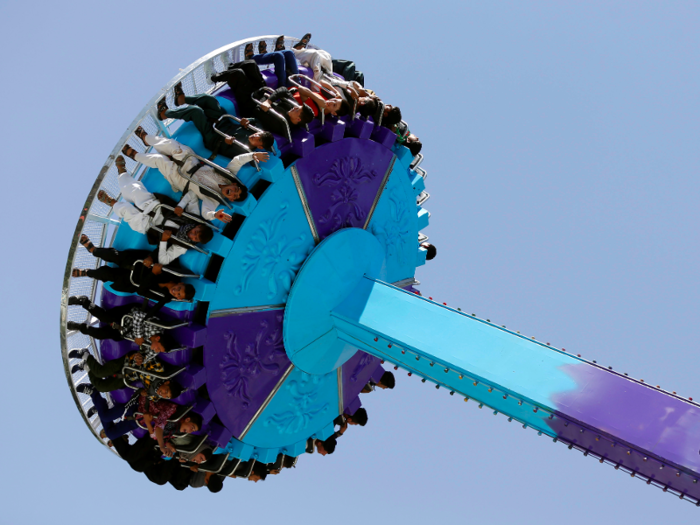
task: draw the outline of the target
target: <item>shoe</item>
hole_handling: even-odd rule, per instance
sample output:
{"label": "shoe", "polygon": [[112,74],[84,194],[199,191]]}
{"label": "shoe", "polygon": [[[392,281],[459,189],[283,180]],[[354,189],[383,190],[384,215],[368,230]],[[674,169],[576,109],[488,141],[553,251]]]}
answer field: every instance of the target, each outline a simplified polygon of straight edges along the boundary
{"label": "shoe", "polygon": [[160,121],[165,120],[166,117],[164,113],[169,109],[166,102],[166,98],[164,97],[158,102],[157,107],[157,116]]}
{"label": "shoe", "polygon": [[296,49],[302,49],[306,48],[312,35],[310,33],[306,33],[300,40],[297,44],[293,46],[295,50]]}
{"label": "shoe", "polygon": [[76,305],[85,306],[90,303],[90,299],[86,296],[71,296],[68,300],[68,305]]}
{"label": "shoe", "polygon": [[68,358],[71,359],[77,359],[86,360],[89,355],[89,351],[85,348],[81,349],[72,349],[68,354]]}
{"label": "shoe", "polygon": [[80,361],[80,362],[74,365],[71,369],[71,374],[76,374],[77,372],[84,371],[84,361]]}
{"label": "shoe", "polygon": [[244,51],[244,59],[247,60],[252,59],[253,55],[254,57],[253,44],[249,43],[245,46]]}
{"label": "shoe", "polygon": [[66,325],[67,329],[70,330],[75,330],[79,331],[82,325],[83,324],[72,321],[68,321]]}
{"label": "shoe", "polygon": [[87,413],[87,418],[89,419],[93,417],[93,416],[97,414],[97,410],[94,406],[90,408]]}
{"label": "shoe", "polygon": [[76,387],[76,391],[83,394],[88,395],[92,395],[94,392],[94,388],[91,384],[87,383],[81,383]]}

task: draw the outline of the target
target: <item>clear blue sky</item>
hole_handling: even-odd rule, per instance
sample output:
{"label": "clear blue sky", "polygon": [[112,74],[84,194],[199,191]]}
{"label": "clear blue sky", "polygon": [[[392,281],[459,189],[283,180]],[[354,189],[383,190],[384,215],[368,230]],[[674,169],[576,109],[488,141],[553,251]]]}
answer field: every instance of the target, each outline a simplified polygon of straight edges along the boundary
{"label": "clear blue sky", "polygon": [[349,431],[332,457],[302,457],[297,469],[258,484],[229,480],[218,496],[198,489],[179,493],[155,486],[100,447],[85,428],[69,394],[60,359],[58,323],[61,282],[70,239],[87,192],[111,149],[143,105],[180,69],[219,46],[251,35],[313,32],[313,41],[337,57],[355,59],[371,88],[398,107],[425,145],[431,224],[427,231],[440,253],[419,272],[423,293],[685,395],[700,397],[697,324],[700,317],[698,265],[699,181],[700,5],[695,2],[367,2],[170,2],[3,2],[0,6],[2,125],[4,260],[1,274],[4,302],[2,314],[3,474],[0,479],[0,524],[71,523],[84,518],[104,525],[159,518],[250,523],[316,523],[467,521],[490,523],[590,522],[687,523],[699,516],[696,508],[491,414],[401,374],[395,391],[375,393],[365,400],[370,419],[366,428]]}

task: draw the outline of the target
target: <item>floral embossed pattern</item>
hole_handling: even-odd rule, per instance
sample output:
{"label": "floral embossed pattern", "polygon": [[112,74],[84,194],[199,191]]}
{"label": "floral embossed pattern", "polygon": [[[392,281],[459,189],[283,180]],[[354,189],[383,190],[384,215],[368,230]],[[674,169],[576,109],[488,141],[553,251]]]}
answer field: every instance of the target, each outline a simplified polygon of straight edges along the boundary
{"label": "floral embossed pattern", "polygon": [[372,224],[371,231],[380,241],[384,246],[388,259],[395,259],[401,264],[406,263],[406,247],[412,238],[411,233],[410,213],[407,209],[405,199],[401,199],[396,187],[394,187],[388,196],[388,213],[383,220]]}
{"label": "floral embossed pattern", "polygon": [[295,236],[290,236],[285,232],[283,227],[288,211],[288,202],[281,205],[278,213],[268,220],[261,223],[253,235],[242,258],[242,283],[233,290],[238,296],[246,290],[252,281],[253,275],[267,283],[267,298],[271,299],[281,294],[280,300],[285,300],[288,294],[295,276],[309,252],[313,247],[310,235],[302,234]]}
{"label": "floral embossed pattern", "polygon": [[283,314],[279,314],[275,326],[271,328],[268,320],[264,319],[259,323],[259,329],[255,335],[254,340],[246,344],[243,349],[239,348],[238,336],[232,330],[223,334],[226,341],[226,352],[220,365],[222,382],[225,386],[229,396],[239,399],[242,403],[243,408],[247,408],[251,401],[250,390],[252,382],[256,381],[257,377],[262,374],[278,375],[282,367],[277,362],[281,356],[287,357],[283,345],[283,338],[281,324]]}
{"label": "floral embossed pattern", "polygon": [[299,380],[295,379],[290,381],[286,388],[291,398],[290,409],[272,415],[266,419],[265,426],[274,426],[280,434],[295,434],[308,428],[310,423],[316,416],[323,415],[329,410],[329,405],[319,394],[327,376],[312,376],[302,372]]}
{"label": "floral embossed pattern", "polygon": [[336,159],[325,174],[316,173],[313,177],[313,182],[318,186],[333,187],[330,197],[331,205],[319,219],[319,224],[330,226],[332,230],[347,227],[358,226],[363,223],[367,215],[366,211],[358,204],[358,187],[375,179],[378,173],[373,169],[368,169],[364,167],[360,158],[355,155]]}

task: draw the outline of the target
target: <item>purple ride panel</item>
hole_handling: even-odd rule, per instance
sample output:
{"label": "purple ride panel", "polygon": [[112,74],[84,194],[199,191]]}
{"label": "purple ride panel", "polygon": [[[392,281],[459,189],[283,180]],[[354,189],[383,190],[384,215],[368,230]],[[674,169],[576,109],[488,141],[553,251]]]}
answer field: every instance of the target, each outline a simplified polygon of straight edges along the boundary
{"label": "purple ride panel", "polygon": [[380,360],[376,357],[359,350],[342,367],[343,407],[350,407],[354,399],[358,396],[365,385],[369,382],[378,366],[380,366]]}
{"label": "purple ride panel", "polygon": [[216,409],[218,417],[234,436],[238,437],[275,387],[291,364],[284,349],[282,337],[283,310],[269,310],[271,311],[253,312],[223,317],[213,317],[209,319],[207,342],[204,347],[204,362],[207,372],[207,387],[210,398]]}
{"label": "purple ride panel", "polygon": [[312,154],[297,161],[296,166],[320,239],[324,238],[341,228],[350,227],[363,228],[393,156],[390,150],[370,140],[343,139],[314,150]]}
{"label": "purple ride panel", "polygon": [[[639,447],[668,461],[696,473],[700,473],[700,443],[692,437],[700,435],[700,409],[692,404],[664,393],[652,387],[644,385],[597,367],[582,363],[565,366],[565,371],[577,384],[577,389],[553,395],[552,399],[559,413],[634,446]],[[649,471],[650,462],[632,454],[626,454],[621,463],[627,466],[638,461],[639,472]],[[564,432],[563,425],[555,419],[549,425],[559,433]],[[652,477],[658,478],[662,472],[657,463],[655,469],[651,469]],[[699,484],[692,484],[695,492],[700,496]],[[680,480],[674,473],[676,480],[675,487]],[[603,454],[612,452],[604,449]]]}

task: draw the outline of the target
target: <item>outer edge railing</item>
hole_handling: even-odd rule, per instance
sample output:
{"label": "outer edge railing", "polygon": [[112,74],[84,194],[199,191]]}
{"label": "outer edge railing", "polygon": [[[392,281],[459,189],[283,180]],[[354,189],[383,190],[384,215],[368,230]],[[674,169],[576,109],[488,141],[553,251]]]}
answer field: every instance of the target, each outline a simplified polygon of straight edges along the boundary
{"label": "outer edge railing", "polygon": [[[69,308],[67,302],[71,294],[87,295],[95,302],[100,285],[96,280],[84,285],[86,278],[73,278],[71,272],[76,261],[83,258],[79,242],[80,235],[88,231],[95,241],[99,236],[100,246],[111,247],[117,227],[107,219],[111,213],[111,208],[95,199],[100,188],[117,195],[115,160],[127,142],[138,150],[142,143],[133,133],[140,124],[150,133],[172,136],[170,131],[178,128],[179,124],[169,119],[162,122],[156,119],[157,102],[165,95],[169,107],[176,107],[172,100],[172,87],[181,81],[186,92],[197,93],[214,92],[225,84],[210,82],[210,74],[224,70],[231,64],[243,59],[243,49],[247,43],[265,40],[274,48],[274,41],[278,35],[267,35],[240,40],[221,47],[209,53],[178,73],[145,105],[121,137],[107,158],[89,192],[72,237],[64,273],[60,309],[60,324],[59,331],[64,372],[74,401],[84,421],[98,441],[107,446],[99,436],[101,426],[98,416],[93,416],[93,423],[86,415],[92,404],[89,397],[76,391],[77,385],[83,382],[85,374],[80,374],[77,379],[73,377],[68,353],[70,349],[87,347],[96,358],[100,358],[94,339],[75,332],[68,333],[66,325],[72,312],[85,312],[79,307]],[[127,158],[127,168],[136,179],[143,174],[146,168]],[[285,37],[285,45],[288,49],[300,39]],[[96,268],[97,259],[89,263]],[[107,242],[111,230],[112,236]]]}

